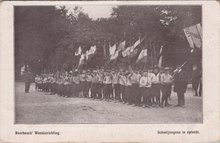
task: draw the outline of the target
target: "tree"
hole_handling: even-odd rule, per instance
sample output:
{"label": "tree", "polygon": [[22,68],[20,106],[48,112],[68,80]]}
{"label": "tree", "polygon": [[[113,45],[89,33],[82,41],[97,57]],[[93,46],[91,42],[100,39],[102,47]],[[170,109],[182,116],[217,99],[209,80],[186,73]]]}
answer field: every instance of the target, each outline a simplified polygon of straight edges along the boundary
{"label": "tree", "polygon": [[126,46],[132,45],[138,38],[146,36],[144,48],[148,48],[150,52],[150,56],[149,60],[153,62],[146,62],[152,66],[157,64],[161,45],[164,46],[163,54],[164,58],[164,66],[175,66],[184,62],[189,49],[187,41],[183,32],[183,28],[196,24],[201,22],[201,6],[118,6],[113,8],[112,11],[111,17],[107,18],[100,18],[96,20],[91,19],[82,9],[81,7],[75,7],[70,10],[70,8],[65,6],[60,6],[56,7],[52,6],[28,6],[30,7],[17,6],[15,9],[15,59],[16,65],[23,65],[21,64],[31,65],[31,68],[36,72],[41,72],[45,69],[60,70],[63,68],[70,70],[78,65],[79,56],[73,55],[80,45],[84,54],[92,45],[97,45],[97,54],[85,67],[90,68],[103,65],[105,61],[105,57],[103,55],[104,50],[103,47],[117,43],[123,40],[126,40]]}
{"label": "tree", "polygon": [[17,65],[30,65],[32,69],[36,72],[40,72],[41,69],[48,68],[50,67],[49,59],[54,56],[54,52],[55,50],[56,44],[59,40],[62,37],[67,34],[68,28],[68,21],[65,16],[65,11],[59,10],[52,6],[46,6],[42,7],[38,6],[16,6],[15,9],[15,61]]}

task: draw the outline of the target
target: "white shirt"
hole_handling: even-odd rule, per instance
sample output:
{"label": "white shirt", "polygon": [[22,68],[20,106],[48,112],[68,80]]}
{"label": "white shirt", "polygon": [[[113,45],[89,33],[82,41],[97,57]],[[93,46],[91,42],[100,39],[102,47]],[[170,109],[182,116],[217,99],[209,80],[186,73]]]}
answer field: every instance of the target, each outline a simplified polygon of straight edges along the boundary
{"label": "white shirt", "polygon": [[162,74],[161,77],[161,82],[164,83],[172,83],[172,79],[173,79],[171,75],[169,74]]}
{"label": "white shirt", "polygon": [[80,77],[80,81],[86,81],[85,76],[85,74],[81,74]]}
{"label": "white shirt", "polygon": [[112,82],[111,76],[110,75],[106,75],[104,79],[104,83],[107,84],[111,84]]}
{"label": "white shirt", "polygon": [[91,75],[87,75],[86,80],[87,82],[91,82],[93,77]]}
{"label": "white shirt", "polygon": [[119,84],[122,85],[126,85],[126,77],[123,75],[119,75]]}
{"label": "white shirt", "polygon": [[77,76],[73,76],[72,78],[72,82],[76,83],[74,84],[79,84],[80,82],[79,77]]}
{"label": "white shirt", "polygon": [[132,84],[131,80],[128,76],[126,79],[126,86],[131,86]]}
{"label": "white shirt", "polygon": [[113,74],[113,84],[118,84],[119,82],[119,75],[117,74]]}
{"label": "white shirt", "polygon": [[99,83],[103,83],[103,80],[104,78],[102,74],[98,74],[98,81]]}
{"label": "white shirt", "polygon": [[131,80],[132,84],[139,84],[141,76],[142,75],[138,74],[134,73],[133,75],[132,73]]}
{"label": "white shirt", "polygon": [[161,83],[160,82],[160,73],[156,74],[153,73],[151,79],[152,79],[152,83],[155,84]]}
{"label": "white shirt", "polygon": [[151,87],[152,82],[151,81],[151,77],[149,76],[143,76],[142,78],[141,76],[140,83],[140,87]]}

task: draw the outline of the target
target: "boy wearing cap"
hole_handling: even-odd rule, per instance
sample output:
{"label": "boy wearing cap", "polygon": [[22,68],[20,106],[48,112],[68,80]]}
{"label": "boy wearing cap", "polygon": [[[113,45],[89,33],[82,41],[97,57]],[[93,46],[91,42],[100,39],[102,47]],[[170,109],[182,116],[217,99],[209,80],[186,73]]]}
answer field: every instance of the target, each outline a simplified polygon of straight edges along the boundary
{"label": "boy wearing cap", "polygon": [[153,71],[152,78],[152,94],[154,98],[155,96],[156,100],[156,104],[159,105],[160,105],[160,88],[161,76],[159,72],[159,68],[157,67],[155,67]]}
{"label": "boy wearing cap", "polygon": [[104,94],[104,98],[108,100],[109,101],[112,90],[112,78],[110,73],[106,72],[105,75],[103,82],[104,84],[104,89],[103,90]]}
{"label": "boy wearing cap", "polygon": [[98,99],[102,99],[102,96],[103,84],[104,75],[103,75],[102,71],[98,71],[97,75],[98,77],[97,89]]}
{"label": "boy wearing cap", "polygon": [[125,92],[125,96],[124,96],[126,100],[124,101],[128,103],[126,104],[130,104],[128,105],[132,104],[131,91],[132,91],[131,88],[132,84],[131,80],[131,76],[129,75],[131,75],[128,71],[125,76],[126,76]]}
{"label": "boy wearing cap", "polygon": [[169,70],[169,69],[167,66],[164,70],[164,72],[161,76],[162,92],[162,97],[161,106],[162,108],[165,103],[165,106],[170,106],[170,104],[168,102],[168,98],[171,94],[171,90],[172,86],[173,78],[170,73]]}
{"label": "boy wearing cap", "polygon": [[115,92],[115,100],[120,101],[121,100],[120,97],[120,90],[119,77],[119,71],[118,73],[117,71],[113,73],[113,85]]}
{"label": "boy wearing cap", "polygon": [[92,74],[90,71],[87,71],[86,76],[87,85],[85,91],[86,98],[87,97],[89,97],[89,92],[91,88],[92,82],[92,77],[93,79]]}
{"label": "boy wearing cap", "polygon": [[92,73],[91,84],[91,98],[96,99],[97,97],[98,83],[98,77],[96,72],[94,72]]}
{"label": "boy wearing cap", "polygon": [[152,83],[150,74],[148,72],[144,72],[143,75],[140,80],[140,89],[141,95],[143,98],[143,107],[148,107],[152,104],[150,103],[151,87]]}
{"label": "boy wearing cap", "polygon": [[122,99],[125,104],[126,101],[126,95],[125,90],[126,80],[126,76],[125,76],[123,71],[121,71],[119,75],[119,79],[120,89],[120,94],[122,95]]}
{"label": "boy wearing cap", "polygon": [[86,74],[84,70],[80,75],[80,88],[82,91],[82,96],[84,97],[88,97],[86,91],[87,87]]}
{"label": "boy wearing cap", "polygon": [[132,94],[131,95],[133,103],[137,106],[140,106],[141,102],[141,96],[139,90],[139,84],[141,76],[140,74],[134,72],[132,73],[130,79],[131,77],[131,81],[132,85],[131,88],[132,92],[131,90]]}

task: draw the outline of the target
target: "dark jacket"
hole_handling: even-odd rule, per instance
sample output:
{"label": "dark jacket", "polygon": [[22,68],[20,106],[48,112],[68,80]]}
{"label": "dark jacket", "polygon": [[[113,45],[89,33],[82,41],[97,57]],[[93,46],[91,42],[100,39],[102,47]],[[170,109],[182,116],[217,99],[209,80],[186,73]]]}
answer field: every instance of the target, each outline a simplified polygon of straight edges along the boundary
{"label": "dark jacket", "polygon": [[185,93],[187,88],[188,80],[188,73],[184,70],[180,71],[182,72],[177,73],[174,77],[174,92],[181,92]]}
{"label": "dark jacket", "polygon": [[26,82],[32,82],[34,77],[33,78],[33,74],[30,72],[26,72],[23,77],[25,83]]}

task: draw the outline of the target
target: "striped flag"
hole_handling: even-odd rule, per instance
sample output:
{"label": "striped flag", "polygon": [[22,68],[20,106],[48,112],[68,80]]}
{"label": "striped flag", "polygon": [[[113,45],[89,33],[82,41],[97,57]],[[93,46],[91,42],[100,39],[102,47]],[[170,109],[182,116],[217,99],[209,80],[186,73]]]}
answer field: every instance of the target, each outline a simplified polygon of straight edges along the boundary
{"label": "striped flag", "polygon": [[133,47],[136,48],[141,42],[140,38],[134,43]]}
{"label": "striped flag", "polygon": [[92,58],[95,53],[97,48],[96,49],[96,44],[95,46],[91,46],[89,50],[87,51],[86,52],[86,60],[88,60]]}
{"label": "striped flag", "polygon": [[131,52],[132,48],[132,46],[131,46],[127,48],[123,51],[122,52],[122,56],[124,57],[128,56]]}
{"label": "striped flag", "polygon": [[140,53],[136,62],[137,63],[145,57],[147,57],[148,50],[147,49],[143,49]]}
{"label": "striped flag", "polygon": [[132,47],[132,50],[131,48],[130,52],[128,56],[130,60],[131,58],[131,61],[136,62],[139,55],[143,48],[144,47],[140,45],[143,45],[141,43],[145,40],[146,36],[144,38],[140,40],[139,38]]}
{"label": "striped flag", "polygon": [[127,48],[122,52],[122,56],[125,57],[131,55],[129,54],[134,54],[135,50],[135,49],[141,42],[141,41],[139,38],[133,45]]}

